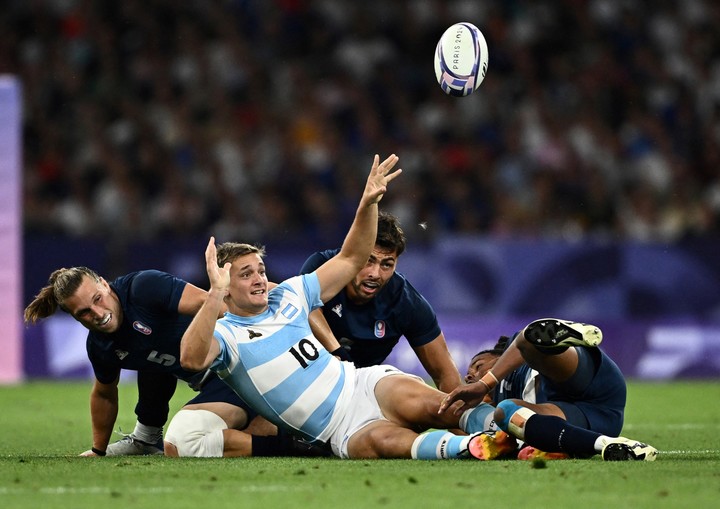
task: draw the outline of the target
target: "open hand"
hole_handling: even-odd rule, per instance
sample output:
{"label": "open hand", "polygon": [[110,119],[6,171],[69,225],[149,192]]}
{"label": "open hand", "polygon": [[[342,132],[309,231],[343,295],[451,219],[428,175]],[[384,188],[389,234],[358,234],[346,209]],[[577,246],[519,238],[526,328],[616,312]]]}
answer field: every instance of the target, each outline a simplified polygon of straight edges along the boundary
{"label": "open hand", "polygon": [[477,382],[463,386],[460,386],[455,389],[443,399],[439,408],[438,413],[450,412],[455,415],[461,415],[464,411],[477,406],[482,403],[488,392],[488,386],[483,383]]}

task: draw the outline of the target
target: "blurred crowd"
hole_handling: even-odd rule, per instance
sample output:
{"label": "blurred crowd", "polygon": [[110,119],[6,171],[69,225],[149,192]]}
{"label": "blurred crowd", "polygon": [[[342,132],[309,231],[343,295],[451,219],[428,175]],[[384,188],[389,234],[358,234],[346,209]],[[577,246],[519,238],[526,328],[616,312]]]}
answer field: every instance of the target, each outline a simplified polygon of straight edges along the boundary
{"label": "blurred crowd", "polygon": [[[405,173],[381,205],[399,216],[408,230],[422,226],[428,235],[444,233],[575,238],[601,236],[663,242],[720,233],[720,5],[712,0],[364,0],[5,0],[0,15],[0,72],[21,76],[24,100],[24,222],[28,233],[52,232],[81,237],[150,237],[215,234],[221,240],[267,241],[284,236],[340,240],[353,215],[373,154],[397,153]],[[435,80],[432,56],[441,33],[456,21],[471,21],[484,32],[489,48],[488,77],[474,94],[464,98],[446,97]]]}

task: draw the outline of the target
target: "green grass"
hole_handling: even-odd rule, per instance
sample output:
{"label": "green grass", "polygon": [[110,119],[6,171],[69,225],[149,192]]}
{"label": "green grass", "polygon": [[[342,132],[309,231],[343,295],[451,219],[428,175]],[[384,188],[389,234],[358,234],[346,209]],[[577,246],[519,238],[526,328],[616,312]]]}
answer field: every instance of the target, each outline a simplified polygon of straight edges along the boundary
{"label": "green grass", "polygon": [[[661,383],[630,383],[624,435],[648,441],[662,451],[655,463],[634,462],[606,463],[599,459],[546,462],[546,468],[535,468],[527,461],[442,461],[424,462],[407,460],[351,461],[311,458],[171,459],[162,457],[80,458],[75,455],[91,446],[88,401],[90,383],[33,382],[17,386],[0,386],[0,506],[4,509],[49,507],[54,508],[209,508],[296,507],[345,509],[406,507],[417,509],[480,507],[505,508],[646,508],[715,507],[720,493],[720,384],[716,381]],[[128,432],[134,427],[135,386],[121,385],[121,411],[117,424]],[[173,399],[174,411],[192,396],[190,390],[182,386]]]}

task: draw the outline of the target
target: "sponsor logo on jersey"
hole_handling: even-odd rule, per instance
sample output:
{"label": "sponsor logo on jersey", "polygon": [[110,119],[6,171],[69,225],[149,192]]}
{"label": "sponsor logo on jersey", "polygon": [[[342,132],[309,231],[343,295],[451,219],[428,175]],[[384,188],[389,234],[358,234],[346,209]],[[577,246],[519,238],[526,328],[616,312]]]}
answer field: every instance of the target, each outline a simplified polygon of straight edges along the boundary
{"label": "sponsor logo on jersey", "polygon": [[120,360],[123,360],[129,353],[128,351],[120,350],[115,350],[115,353]]}
{"label": "sponsor logo on jersey", "polygon": [[133,324],[133,328],[139,332],[145,335],[149,335],[152,333],[152,329],[146,325],[136,320]]}
{"label": "sponsor logo on jersey", "polygon": [[384,338],[386,329],[385,322],[381,320],[379,320],[375,322],[374,333],[377,338]]}
{"label": "sponsor logo on jersey", "polygon": [[332,308],[332,310],[338,317],[342,318],[342,304],[338,304]]}
{"label": "sponsor logo on jersey", "polygon": [[263,334],[259,332],[257,332],[251,329],[247,329],[249,338],[251,340],[257,337],[262,337]]}

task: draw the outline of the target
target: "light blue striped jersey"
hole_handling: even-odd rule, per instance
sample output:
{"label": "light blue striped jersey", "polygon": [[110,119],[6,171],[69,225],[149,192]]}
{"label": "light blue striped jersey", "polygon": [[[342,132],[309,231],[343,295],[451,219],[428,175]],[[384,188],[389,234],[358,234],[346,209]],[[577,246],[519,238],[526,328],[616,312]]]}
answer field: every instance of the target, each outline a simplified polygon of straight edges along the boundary
{"label": "light blue striped jersey", "polygon": [[214,336],[219,343],[221,352],[210,367],[257,412],[278,426],[298,431],[305,439],[327,441],[349,406],[353,388],[355,370],[351,364],[341,362],[328,352],[312,334],[308,320],[309,312],[322,305],[319,282],[315,272],[286,280],[269,292],[269,307],[264,313],[250,317],[242,317],[228,313],[216,323]]}

